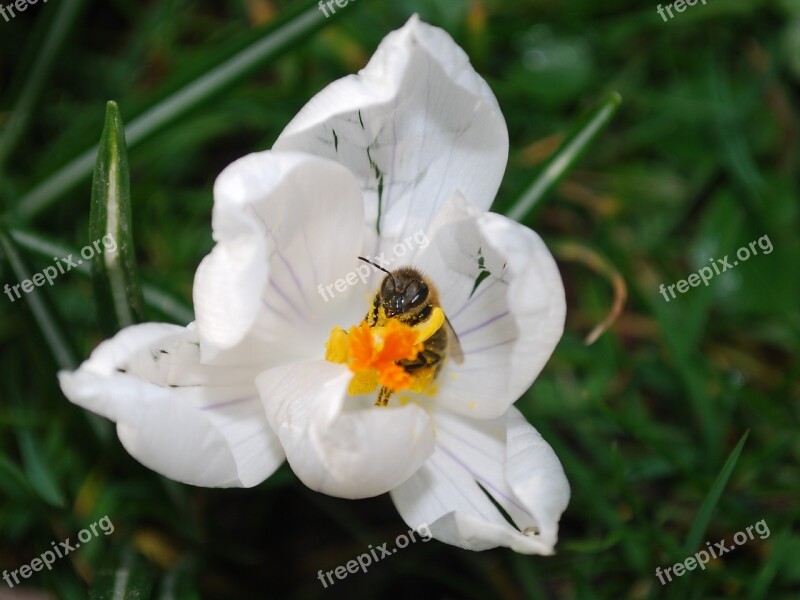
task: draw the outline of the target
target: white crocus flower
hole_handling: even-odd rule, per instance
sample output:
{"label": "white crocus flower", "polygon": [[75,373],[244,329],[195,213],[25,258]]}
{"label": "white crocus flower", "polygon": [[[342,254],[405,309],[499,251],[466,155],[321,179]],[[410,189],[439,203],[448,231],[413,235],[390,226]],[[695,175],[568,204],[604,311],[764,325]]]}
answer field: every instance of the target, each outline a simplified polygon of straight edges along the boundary
{"label": "white crocus flower", "polygon": [[[564,329],[565,299],[558,268],[541,239],[528,228],[488,210],[500,184],[509,152],[507,128],[494,95],[447,33],[413,19],[385,38],[365,69],[324,88],[291,122],[270,151],[248,155],[225,168],[214,186],[213,232],[216,246],[198,269],[193,290],[197,321],[186,328],[163,324],[132,325],[99,346],[77,371],[59,373],[63,392],[73,402],[115,421],[122,445],[144,465],[172,479],[200,486],[254,486],[269,476],[286,458],[297,476],[311,489],[344,498],[363,498],[389,492],[399,512],[412,528],[427,524],[436,539],[475,551],[503,545],[522,553],[552,554],[560,516],[569,501],[569,486],[555,453],[512,404],[527,390],[551,354]],[[384,274],[373,274],[367,283],[324,289],[360,266],[358,256],[395,258],[392,268],[410,264],[425,273],[439,290],[441,306],[459,336],[465,360],[447,360],[429,391],[394,394],[387,406],[375,406],[375,394],[352,396],[347,391],[354,374],[347,366],[324,359],[332,329],[361,323]]]}

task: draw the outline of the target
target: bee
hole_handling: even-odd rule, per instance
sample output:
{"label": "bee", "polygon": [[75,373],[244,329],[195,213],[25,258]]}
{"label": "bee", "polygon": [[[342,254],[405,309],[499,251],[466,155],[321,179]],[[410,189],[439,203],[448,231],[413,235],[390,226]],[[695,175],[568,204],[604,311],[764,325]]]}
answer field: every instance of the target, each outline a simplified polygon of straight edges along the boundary
{"label": "bee", "polygon": [[[430,279],[413,267],[403,267],[390,272],[365,258],[358,257],[386,274],[367,314],[365,320],[370,327],[376,326],[384,315],[386,319],[394,318],[407,325],[412,327],[424,322],[430,318],[434,308],[440,307],[438,291]],[[440,328],[423,343],[423,347],[415,359],[405,359],[396,363],[411,375],[420,373],[425,369],[433,369],[434,379],[442,367],[445,357],[449,356],[457,363],[463,363],[463,354],[458,337],[446,316]],[[391,389],[382,386],[375,405],[386,406],[392,393]]]}

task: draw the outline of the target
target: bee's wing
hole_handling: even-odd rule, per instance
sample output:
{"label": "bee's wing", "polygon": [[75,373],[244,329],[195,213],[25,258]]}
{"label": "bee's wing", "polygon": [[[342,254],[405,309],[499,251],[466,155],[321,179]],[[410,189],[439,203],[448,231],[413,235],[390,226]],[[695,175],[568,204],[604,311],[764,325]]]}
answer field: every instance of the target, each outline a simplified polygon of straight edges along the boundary
{"label": "bee's wing", "polygon": [[464,358],[459,339],[447,316],[445,314],[445,321],[444,326],[446,329],[448,337],[448,344],[447,355],[452,358],[455,362],[459,364],[463,363]]}

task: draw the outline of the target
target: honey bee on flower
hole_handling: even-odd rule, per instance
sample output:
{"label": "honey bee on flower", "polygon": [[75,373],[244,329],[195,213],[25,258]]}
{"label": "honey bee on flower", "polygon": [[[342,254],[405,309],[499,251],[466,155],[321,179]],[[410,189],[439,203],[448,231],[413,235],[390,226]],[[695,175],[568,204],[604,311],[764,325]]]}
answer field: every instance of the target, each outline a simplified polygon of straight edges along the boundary
{"label": "honey bee on flower", "polygon": [[[326,359],[334,362],[347,363],[355,373],[348,390],[349,394],[369,393],[380,385],[376,406],[386,406],[393,392],[408,389],[420,393],[428,390],[441,368],[448,351],[458,363],[463,362],[463,356],[458,338],[439,304],[437,290],[431,281],[414,268],[406,267],[390,272],[371,262],[386,275],[362,324],[347,332],[337,327],[331,332],[331,337],[327,345]],[[369,263],[368,259],[358,258]]]}
{"label": "honey bee on flower", "polygon": [[[302,483],[317,491],[345,498],[363,498],[389,492],[402,518],[413,528],[426,523],[435,539],[476,551],[501,545],[526,554],[552,554],[560,516],[569,501],[569,486],[557,456],[513,404],[529,388],[561,338],[565,314],[564,290],[556,263],[538,235],[521,224],[488,211],[498,189],[508,157],[508,130],[494,95],[447,33],[413,17],[403,28],[386,36],[363,71],[332,83],[309,102],[287,126],[271,150],[247,155],[227,167],[215,181],[212,227],[216,245],[197,270],[193,291],[196,321],[186,327],[151,323],[128,327],[100,345],[77,371],[60,373],[61,388],[71,401],[115,421],[121,444],[143,464],[175,480],[202,486],[255,486],[287,460]],[[376,256],[418,230],[431,242],[404,256],[405,265],[325,299],[315,290],[355,269],[359,256]]]}

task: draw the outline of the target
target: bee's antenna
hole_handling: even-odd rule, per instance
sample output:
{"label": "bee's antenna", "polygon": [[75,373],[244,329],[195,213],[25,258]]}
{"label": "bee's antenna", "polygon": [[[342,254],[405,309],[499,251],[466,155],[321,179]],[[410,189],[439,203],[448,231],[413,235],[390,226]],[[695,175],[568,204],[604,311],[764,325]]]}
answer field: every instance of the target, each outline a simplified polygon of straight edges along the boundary
{"label": "bee's antenna", "polygon": [[382,271],[391,276],[393,276],[392,275],[389,271],[373,262],[363,257],[359,256],[357,258],[369,264]]}

